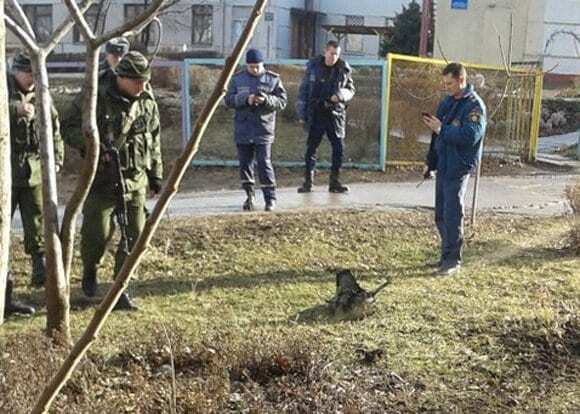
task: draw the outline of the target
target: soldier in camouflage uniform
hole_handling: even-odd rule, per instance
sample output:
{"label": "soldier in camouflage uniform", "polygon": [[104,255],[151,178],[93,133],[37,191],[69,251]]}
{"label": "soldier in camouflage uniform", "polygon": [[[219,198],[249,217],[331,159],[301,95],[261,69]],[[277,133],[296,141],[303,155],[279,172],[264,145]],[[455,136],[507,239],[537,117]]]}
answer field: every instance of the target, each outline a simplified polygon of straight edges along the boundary
{"label": "soldier in camouflage uniform", "polygon": [[[29,57],[23,53],[19,53],[14,57],[11,72],[7,75],[8,84],[11,150],[12,176],[12,216],[17,208],[20,210],[24,231],[25,252],[32,257],[32,271],[31,282],[34,287],[44,286],[45,277],[43,230],[42,180],[40,144],[36,129],[34,78]],[[59,172],[63,162],[64,146],[61,138],[57,111],[53,105],[52,110],[53,133],[56,167]],[[34,309],[26,306],[22,306],[12,301],[11,296],[13,288],[13,282],[9,272],[6,293],[6,314],[17,313],[33,313]]]}
{"label": "soldier in camouflage uniform", "polygon": [[[145,219],[145,200],[148,186],[153,194],[160,193],[162,182],[162,163],[160,139],[160,122],[157,104],[147,85],[151,74],[150,64],[144,56],[138,52],[132,51],[125,55],[115,70],[115,76],[99,82],[97,108],[97,120],[101,142],[101,155],[105,150],[104,144],[109,140],[118,149],[120,157],[126,192],[128,246],[130,250],[144,227]],[[96,176],[83,211],[83,221],[81,231],[81,255],[83,266],[82,288],[86,296],[93,297],[97,290],[97,267],[104,253],[111,224],[110,218],[116,207],[111,160],[101,156]],[[67,143],[83,152],[84,145],[80,131],[81,121],[81,108],[77,107],[69,113],[65,122],[67,133],[65,137]],[[138,309],[125,292],[116,305],[116,310],[134,310]],[[120,270],[126,255],[118,248],[115,260],[115,275]]]}

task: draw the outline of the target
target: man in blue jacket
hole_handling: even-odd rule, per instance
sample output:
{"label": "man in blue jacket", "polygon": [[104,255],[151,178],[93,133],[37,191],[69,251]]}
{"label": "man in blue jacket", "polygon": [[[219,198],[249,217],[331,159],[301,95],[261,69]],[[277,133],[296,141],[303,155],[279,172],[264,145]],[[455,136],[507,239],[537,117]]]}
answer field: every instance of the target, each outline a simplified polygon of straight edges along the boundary
{"label": "man in blue jacket", "polygon": [[432,130],[433,134],[424,172],[424,178],[430,178],[436,170],[435,221],[441,237],[441,256],[438,265],[440,275],[454,275],[460,270],[462,254],[463,235],[464,201],[469,175],[481,160],[483,140],[486,128],[486,106],[471,85],[467,84],[467,71],[461,63],[450,63],[443,69],[443,83],[448,95],[440,103],[436,116],[423,114],[423,123]]}
{"label": "man in blue jacket", "polygon": [[306,171],[304,184],[298,189],[298,193],[308,193],[312,191],[316,161],[316,153],[324,134],[328,136],[332,149],[332,161],[329,185],[329,191],[335,193],[343,193],[348,192],[348,188],[340,183],[339,177],[344,155],[344,141],[346,134],[346,111],[348,103],[354,97],[355,89],[352,77],[352,71],[348,63],[340,58],[341,49],[337,41],[329,41],[325,49],[324,55],[313,59],[308,62],[305,75],[300,86],[297,109],[301,122],[305,123],[308,133],[307,148],[305,156]]}
{"label": "man in blue jacket", "polygon": [[259,50],[249,49],[246,55],[247,70],[236,73],[232,79],[225,100],[226,106],[236,109],[235,118],[235,138],[238,154],[242,187],[247,194],[247,198],[243,205],[243,211],[251,211],[255,210],[254,173],[254,166],[257,161],[259,178],[264,197],[266,211],[273,211],[276,203],[276,185],[275,174],[271,159],[271,149],[275,138],[276,112],[284,109],[287,104],[287,95],[278,74],[264,69],[263,56]]}

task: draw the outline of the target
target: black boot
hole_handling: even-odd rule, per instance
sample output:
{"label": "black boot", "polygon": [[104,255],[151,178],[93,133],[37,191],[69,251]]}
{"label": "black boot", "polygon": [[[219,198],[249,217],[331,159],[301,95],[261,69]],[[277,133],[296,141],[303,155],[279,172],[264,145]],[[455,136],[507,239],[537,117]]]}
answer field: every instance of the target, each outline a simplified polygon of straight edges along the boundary
{"label": "black boot", "polygon": [[94,297],[96,295],[98,287],[97,276],[96,268],[89,266],[84,268],[83,272],[82,283],[82,289],[85,295],[90,298]]}
{"label": "black boot", "polygon": [[255,209],[255,193],[253,187],[254,186],[245,186],[244,189],[246,191],[247,197],[243,205],[243,211],[254,211]]}
{"label": "black boot", "polygon": [[334,193],[345,193],[349,191],[348,187],[341,184],[339,180],[340,172],[339,170],[334,170],[330,172],[329,187],[329,192]]}
{"label": "black boot", "polygon": [[5,304],[4,315],[6,318],[14,314],[31,315],[35,313],[34,307],[23,304],[12,300],[13,286],[13,282],[9,276],[6,287],[5,298]]}
{"label": "black boot", "polygon": [[267,199],[265,203],[265,210],[266,212],[270,212],[274,211],[276,207],[276,203],[274,199]]}
{"label": "black boot", "polygon": [[123,292],[113,309],[113,311],[135,311],[139,310],[139,309],[134,302],[130,299],[129,295],[125,292]]}
{"label": "black boot", "polygon": [[32,287],[39,288],[44,286],[46,278],[45,265],[45,259],[43,253],[37,253],[32,255],[32,266],[31,285]]}
{"label": "black boot", "polygon": [[298,188],[298,193],[308,193],[312,192],[313,183],[314,179],[314,171],[308,171],[308,169],[305,173],[305,180],[302,186]]}

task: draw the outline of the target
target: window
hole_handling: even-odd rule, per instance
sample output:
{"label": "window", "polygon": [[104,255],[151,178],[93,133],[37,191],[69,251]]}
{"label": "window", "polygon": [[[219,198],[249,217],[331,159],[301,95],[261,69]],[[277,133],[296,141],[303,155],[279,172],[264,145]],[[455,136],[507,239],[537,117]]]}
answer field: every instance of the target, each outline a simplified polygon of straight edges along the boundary
{"label": "window", "polygon": [[[124,22],[132,21],[143,13],[149,5],[142,4],[124,4]],[[151,43],[149,26],[140,33],[135,39],[134,45],[136,49],[145,48]]]}
{"label": "window", "polygon": [[[252,10],[251,7],[241,6],[233,6],[232,11],[232,21],[231,36],[230,43],[232,48],[235,46],[245,27]],[[252,43],[253,43],[254,39],[253,38]]]}
{"label": "window", "polygon": [[358,54],[364,53],[364,36],[359,34],[347,34],[346,39],[346,47],[345,49],[347,53],[351,53]]}
{"label": "window", "polygon": [[213,45],[213,7],[205,5],[194,5],[192,8],[192,45]]}
{"label": "window", "polygon": [[347,21],[345,22],[347,26],[364,26],[365,22],[365,20],[364,16],[348,15],[347,15],[345,19]]}
{"label": "window", "polygon": [[124,7],[124,18],[125,22],[127,21],[131,21],[133,20],[140,15],[146,10],[146,5],[144,4],[125,4]]}
{"label": "window", "polygon": [[[106,12],[103,13],[100,9],[98,5],[94,4],[85,12],[84,16],[90,28],[95,32],[99,33],[101,27],[104,27],[106,16]],[[81,43],[83,39],[80,31],[75,24],[73,31],[73,43]]]}
{"label": "window", "polygon": [[[348,34],[346,37],[346,46],[345,48],[347,53],[352,53],[357,54],[364,53],[364,46],[363,35],[357,34]],[[353,27],[361,27],[365,25],[365,20],[364,16],[350,15],[345,16],[345,22],[346,26]]]}
{"label": "window", "polygon": [[38,41],[41,42],[48,40],[53,30],[52,5],[23,5],[23,10],[30,22]]}

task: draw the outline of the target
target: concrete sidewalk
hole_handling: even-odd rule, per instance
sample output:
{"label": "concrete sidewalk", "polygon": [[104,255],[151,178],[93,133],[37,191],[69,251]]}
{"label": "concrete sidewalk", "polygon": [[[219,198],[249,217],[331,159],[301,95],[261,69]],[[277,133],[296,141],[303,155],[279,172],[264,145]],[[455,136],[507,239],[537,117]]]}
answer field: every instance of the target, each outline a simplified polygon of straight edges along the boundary
{"label": "concrete sidewalk", "polygon": [[[278,195],[278,210],[353,208],[371,208],[389,210],[396,209],[429,208],[434,206],[434,181],[427,181],[417,189],[418,181],[395,183],[363,183],[350,185],[351,191],[345,195],[328,193],[326,186],[315,187],[314,193],[302,195],[297,193],[295,188],[280,189]],[[563,193],[567,185],[580,177],[572,175],[558,175],[556,176],[518,177],[484,177],[481,181],[479,207],[484,210],[494,210],[520,214],[543,215],[556,215],[568,212],[568,207]],[[168,212],[169,216],[197,216],[240,212],[244,194],[240,191],[205,192],[180,195],[174,200]],[[473,186],[472,179],[467,198],[471,201]],[[261,195],[257,202],[262,206]]]}
{"label": "concrete sidewalk", "polygon": [[[296,188],[284,188],[278,190],[278,211],[287,211],[305,209],[373,209],[388,210],[426,208],[432,208],[434,204],[434,181],[427,181],[417,189],[418,180],[414,182],[384,183],[366,183],[352,184],[350,194],[329,194],[326,186],[318,186],[313,193],[303,195],[297,193]],[[542,175],[521,177],[483,177],[481,182],[479,204],[481,210],[540,216],[559,215],[568,212],[569,208],[564,196],[565,187],[580,177],[576,175]],[[240,213],[245,196],[242,190],[189,193],[179,194],[172,202],[167,213],[168,218]],[[13,225],[14,229],[21,229],[20,217],[17,212]],[[470,207],[474,180],[471,179],[468,197]],[[156,200],[149,200],[147,204],[149,209],[153,208]],[[258,205],[261,209],[263,205],[261,194],[258,194]],[[58,209],[61,216],[64,208]]]}

